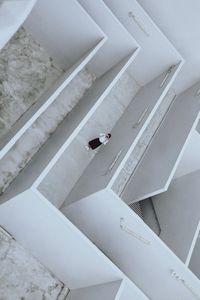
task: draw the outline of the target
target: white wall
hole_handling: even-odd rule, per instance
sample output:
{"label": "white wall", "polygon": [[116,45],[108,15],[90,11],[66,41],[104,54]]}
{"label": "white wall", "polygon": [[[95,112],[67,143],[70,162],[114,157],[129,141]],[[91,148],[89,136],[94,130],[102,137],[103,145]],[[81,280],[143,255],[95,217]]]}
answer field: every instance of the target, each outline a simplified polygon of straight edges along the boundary
{"label": "white wall", "polygon": [[195,130],[194,129],[191,135],[186,148],[174,176],[174,178],[177,178],[183,176],[187,174],[195,171],[200,170],[200,134]]}
{"label": "white wall", "polygon": [[[106,146],[101,148],[97,155],[82,176],[67,200],[68,203],[78,200],[88,195],[106,187],[115,175],[116,170],[131,147],[134,148],[138,141],[142,133],[147,126],[153,115],[156,109],[162,100],[166,92],[166,86],[159,88],[159,85],[163,78],[163,74],[144,87],[142,87],[133,99],[121,117],[116,124],[112,131],[112,138]],[[112,171],[105,174],[116,156],[122,149],[121,155],[119,158]],[[149,109],[148,110],[144,118],[139,125],[135,128],[132,127],[140,118],[145,109]],[[175,69],[168,82],[170,81],[177,69]],[[91,185],[91,177],[95,179]]]}
{"label": "white wall", "polygon": [[87,64],[93,57],[103,45],[106,39],[104,39],[92,48],[61,76],[38,100],[14,125],[10,131],[5,135],[1,138],[0,145],[0,158],[2,158],[20,138],[31,126],[37,119],[57,98],[60,94],[67,86],[73,79]]}
{"label": "white wall", "polygon": [[139,299],[148,300],[148,299],[150,300],[146,295],[142,294],[140,290],[135,288],[135,286],[129,279],[125,279],[123,280],[117,295],[116,300],[141,300]]}
{"label": "white wall", "polygon": [[137,48],[139,51],[139,46],[135,40],[112,13],[108,7],[105,4],[103,0],[79,0],[80,3],[89,14],[100,27],[106,35],[108,39],[105,45],[98,54],[91,62],[89,65],[93,73],[94,71],[98,78],[99,77],[127,56],[134,52]]}
{"label": "white wall", "polygon": [[190,262],[189,267],[192,272],[200,279],[200,238],[198,235],[198,238],[196,242]]}
{"label": "white wall", "polygon": [[11,233],[18,242],[22,243],[24,247],[28,249],[41,263],[54,273],[56,277],[67,285],[67,287],[74,289],[84,287],[90,285],[95,285],[124,278],[122,273],[70,222],[54,207],[50,203],[44,199],[39,197],[35,192],[28,190],[0,206],[0,223],[7,231]]}
{"label": "white wall", "polygon": [[28,16],[31,11],[37,0],[15,0],[11,1],[2,1],[2,3],[0,3],[0,48],[1,50],[4,46],[14,34],[22,24]]}
{"label": "white wall", "polygon": [[84,54],[101,40],[104,36],[102,31],[88,15],[76,0],[69,0],[67,1],[63,0],[57,1],[39,0],[32,11],[25,23],[25,27],[32,33],[34,37],[50,54],[61,68],[66,69],[70,67],[80,59]]}
{"label": "white wall", "polygon": [[[98,108],[102,105],[104,100],[121,76],[125,71],[134,58],[134,54],[127,57],[97,80],[89,91],[82,99],[69,117],[69,127],[74,126],[74,130],[69,138],[66,134],[66,141],[38,179],[34,185],[38,187],[41,192],[53,203],[58,207],[60,207],[78,179],[91,160],[91,154],[88,154],[84,146],[87,141],[87,135],[83,138],[78,139],[78,135],[84,127],[92,118],[95,114]],[[73,172],[62,166],[67,166],[68,163],[73,166]],[[102,116],[103,118],[103,111]]]}
{"label": "white wall", "polygon": [[179,95],[171,106],[163,121],[159,127],[147,149],[136,170],[125,190],[123,196],[123,200],[127,203],[131,203],[139,201],[158,194],[167,190],[176,170],[188,142],[193,129],[195,128],[198,122],[199,118],[200,105],[199,98],[195,95],[199,84],[195,84],[191,88]]}
{"label": "white wall", "polygon": [[[145,85],[159,75],[157,74],[161,74],[170,66],[179,62],[183,59],[176,49],[174,47],[167,38],[160,30],[152,20],[146,13],[136,0],[123,0],[123,6],[121,0],[105,0],[105,2],[112,10],[116,15],[120,21],[124,26],[137,41],[141,47],[141,50],[137,57],[136,61],[129,69],[130,72],[135,78],[140,85]],[[129,12],[133,12],[135,18],[139,23],[139,25],[129,16]],[[145,30],[146,34],[141,30],[140,26]]]}
{"label": "white wall", "polygon": [[110,300],[115,300],[119,289],[121,284],[121,281],[116,281],[114,282],[108,283],[101,285],[92,286],[76,290],[71,290],[67,298],[67,300]]}
{"label": "white wall", "polygon": [[[70,205],[63,211],[74,224],[79,228],[110,257],[115,264],[122,269],[122,270],[150,299],[159,300],[175,300],[179,299],[184,300],[193,299],[189,290],[172,276],[172,269],[191,286],[195,292],[200,294],[200,290],[199,281],[171,251],[166,246],[136,214],[113,193],[108,190],[104,190],[81,200]],[[120,218],[124,218],[126,227],[128,231],[120,229]],[[148,244],[144,243],[143,240],[151,242]]]}
{"label": "white wall", "polygon": [[184,58],[186,62],[180,74],[175,83],[174,87],[177,93],[179,93],[188,88],[192,85],[199,80],[199,70],[200,66],[199,53],[200,42],[198,38],[199,34],[200,21],[199,17],[200,3],[198,0],[182,1],[177,1],[171,0],[165,1],[145,0],[138,0],[138,1],[152,18],[168,38],[178,50]]}
{"label": "white wall", "polygon": [[200,203],[199,199],[200,193],[200,184],[199,186],[200,171],[197,171],[173,180],[167,192],[161,194],[153,197],[153,201],[157,216],[160,224],[161,230],[160,238],[185,262],[189,253],[192,243],[198,224],[200,220]]}

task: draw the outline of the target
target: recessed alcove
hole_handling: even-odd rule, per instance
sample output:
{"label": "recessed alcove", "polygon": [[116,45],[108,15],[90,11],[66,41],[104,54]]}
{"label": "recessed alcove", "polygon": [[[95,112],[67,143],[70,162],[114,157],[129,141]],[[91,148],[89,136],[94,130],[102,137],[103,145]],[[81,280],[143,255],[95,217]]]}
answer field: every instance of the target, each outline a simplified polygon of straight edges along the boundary
{"label": "recessed alcove", "polygon": [[[199,280],[185,266],[177,257],[145,223],[117,196],[111,191],[107,189],[91,195],[69,205],[61,210],[79,229],[110,257],[113,262],[133,281],[140,287],[142,287],[144,292],[151,299],[159,300],[160,299],[189,299],[193,296],[193,292],[198,295],[199,291]],[[187,286],[176,280],[176,275],[183,279]],[[165,282],[165,293],[163,293],[163,282]]]}
{"label": "recessed alcove", "polygon": [[69,288],[68,298],[71,300],[94,299],[107,299],[113,299],[128,300],[133,298],[137,300],[147,300],[149,299],[134,283],[130,281],[122,271],[93,243],[67,218],[47,200],[34,190],[29,189],[10,200],[0,206],[0,218],[2,226],[29,251],[64,284]]}
{"label": "recessed alcove", "polygon": [[[199,201],[199,168],[200,165],[199,154],[200,137],[198,132],[199,124],[192,130],[186,147],[181,159],[180,160],[177,169],[167,190],[164,192],[152,197],[152,201],[160,228],[159,236],[186,265],[189,266],[193,256],[197,257],[197,251],[198,245],[196,245],[199,240],[200,212]],[[194,267],[194,260],[193,265]]]}
{"label": "recessed alcove", "polygon": [[185,150],[193,130],[197,125],[199,118],[199,111],[200,107],[199,96],[196,94],[199,88],[199,82],[192,87],[179,95],[178,95],[172,105],[162,123],[155,134],[146,152],[140,161],[136,170],[134,170],[128,178],[125,188],[121,196],[126,203],[133,203],[161,193],[167,190]]}
{"label": "recessed alcove", "polygon": [[0,34],[0,50],[2,49],[23,23],[28,16],[31,11],[37,0],[20,0],[22,1],[15,0],[11,1],[1,0],[0,3],[0,29],[1,27]]}

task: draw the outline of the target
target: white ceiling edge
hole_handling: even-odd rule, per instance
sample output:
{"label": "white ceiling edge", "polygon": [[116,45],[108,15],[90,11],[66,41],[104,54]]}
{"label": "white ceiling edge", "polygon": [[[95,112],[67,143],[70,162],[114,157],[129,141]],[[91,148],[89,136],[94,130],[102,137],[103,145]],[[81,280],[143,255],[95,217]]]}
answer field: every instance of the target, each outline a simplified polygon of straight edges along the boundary
{"label": "white ceiling edge", "polygon": [[[104,0],[104,1],[117,17],[119,20],[130,33],[134,37],[141,47],[141,51],[132,65],[129,69],[130,74],[132,75],[141,86],[144,86],[159,75],[166,71],[171,65],[180,63],[181,62],[185,62],[183,58],[174,46],[157,26],[146,12],[140,5],[136,0],[124,0],[122,5],[121,0]],[[133,12],[137,20],[144,30],[144,32],[142,31],[140,26],[129,16],[129,12]]]}
{"label": "white ceiling edge", "polygon": [[199,71],[200,67],[200,42],[199,38],[200,30],[200,17],[199,19],[200,4],[199,0],[184,1],[176,0],[161,1],[149,0],[138,0],[138,1],[151,17],[159,27],[162,31],[185,59],[185,64],[176,81],[174,87],[177,93],[180,93],[192,86],[196,82],[200,80],[200,75]]}
{"label": "white ceiling edge", "polygon": [[187,146],[184,152],[183,156],[181,160],[174,176],[174,179],[184,176],[195,171],[200,170],[200,154],[199,156],[200,150],[200,134],[195,130],[193,130],[193,131]]}

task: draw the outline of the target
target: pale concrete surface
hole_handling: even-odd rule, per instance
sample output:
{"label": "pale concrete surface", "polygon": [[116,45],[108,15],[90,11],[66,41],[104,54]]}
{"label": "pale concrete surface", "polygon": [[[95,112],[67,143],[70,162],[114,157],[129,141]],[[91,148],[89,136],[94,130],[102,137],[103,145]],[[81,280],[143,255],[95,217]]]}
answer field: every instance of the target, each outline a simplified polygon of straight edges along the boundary
{"label": "pale concrete surface", "polygon": [[92,160],[95,154],[95,151],[87,151],[84,146],[88,143],[88,141],[98,136],[100,132],[110,132],[124,112],[130,102],[138,91],[139,87],[132,77],[126,72],[121,78],[108,95],[74,140],[70,145],[56,164],[40,185],[39,190],[54,204],[59,207],[64,201],[78,180]]}
{"label": "pale concrete surface", "polygon": [[200,170],[195,172],[191,173],[173,180],[171,183],[167,192],[162,193],[152,198],[156,212],[161,228],[161,233],[160,237],[168,246],[181,260],[185,262],[189,253],[191,245],[197,229],[200,219],[200,203],[199,199],[200,189],[199,181],[200,175]]}
{"label": "pale concrete surface", "polygon": [[[161,231],[160,225],[158,220],[157,217],[153,204],[152,200],[150,198],[139,202],[140,204],[141,209],[143,217],[144,222],[154,231],[156,235],[160,235],[160,231]],[[132,204],[137,204],[138,202],[134,203]]]}
{"label": "pale concrete surface", "polygon": [[181,159],[175,174],[174,177],[174,178],[178,178],[185,175],[195,171],[200,170],[200,155],[199,157],[200,149],[200,135],[198,131],[194,130],[193,131],[187,145],[187,146]]}
{"label": "pale concrete surface", "polygon": [[[114,175],[122,160],[139,133],[145,122],[147,117],[145,116],[144,120],[135,128],[132,127],[137,121],[141,114],[147,106],[147,99],[149,107],[149,113],[156,103],[158,98],[149,96],[149,86],[145,88],[141,88],[135,97],[134,97],[124,113],[115,126],[112,131],[112,137],[109,143],[104,147],[102,147],[95,158],[85,171],[70,194],[65,203],[69,203],[76,201],[88,195],[105,188],[107,186]],[[148,127],[147,132],[145,131],[142,145],[145,144],[147,137],[151,137],[155,129],[158,125],[158,121],[156,117],[152,123],[152,127]],[[156,88],[159,81],[158,77],[151,85],[155,88],[154,92],[160,95],[161,91]],[[119,176],[123,183],[130,177],[125,173],[121,172]],[[111,170],[108,170],[113,161],[121,150],[121,154]],[[93,182],[91,185],[91,178],[93,178]],[[162,110],[166,107],[162,105]],[[168,103],[169,99],[164,100]],[[142,138],[138,140],[140,142]],[[160,113],[158,115],[160,118]],[[141,146],[139,148],[140,151]],[[137,149],[137,142],[136,147]]]}
{"label": "pale concrete surface", "polygon": [[11,238],[7,237],[4,233],[0,232],[0,300],[57,300],[63,286],[63,284],[58,280],[45,268],[22,247],[21,245]]}
{"label": "pale concrete surface", "polygon": [[177,97],[174,102],[157,132],[154,137],[138,166],[134,175],[129,182],[123,194],[123,199],[126,203],[130,203],[131,200],[136,201],[144,199],[157,194],[165,190],[172,179],[173,176],[180,158],[183,153],[184,147],[186,145],[191,132],[197,121],[200,108],[199,98],[194,96],[197,88],[198,88],[199,84],[197,84]]}
{"label": "pale concrete surface", "polygon": [[2,50],[0,53],[0,128],[0,136],[6,133],[9,129],[25,112],[28,109],[35,103],[45,90],[47,90],[56,79],[61,76],[63,72],[55,66],[53,60],[34,38],[22,27],[17,32],[9,42]]}
{"label": "pale concrete surface", "polygon": [[148,146],[156,131],[163,119],[169,108],[171,103],[174,96],[174,92],[169,92],[163,100],[155,113],[149,124],[142,135],[133,151],[125,165],[120,173],[113,186],[112,189],[119,195],[121,194],[128,181],[130,177],[133,173],[145,152]]}
{"label": "pale concrete surface", "polygon": [[37,152],[40,148],[47,140],[56,129],[57,127],[63,120],[68,114],[76,105],[83,96],[87,89],[89,89],[93,83],[95,77],[86,69],[84,69],[72,80],[53,103],[48,108],[35,122],[22,136],[18,141],[4,157],[0,162],[0,191],[3,192],[31,159]]}
{"label": "pale concrete surface", "polygon": [[103,300],[113,300],[118,298],[117,295],[120,288],[121,283],[120,279],[119,281],[115,281],[99,285],[93,286],[88,287],[74,290],[71,290],[67,299],[70,300]]}
{"label": "pale concrete surface", "polygon": [[199,260],[200,256],[200,236],[198,236],[195,247],[194,248],[193,252],[189,266],[189,268],[200,280],[200,258]]}

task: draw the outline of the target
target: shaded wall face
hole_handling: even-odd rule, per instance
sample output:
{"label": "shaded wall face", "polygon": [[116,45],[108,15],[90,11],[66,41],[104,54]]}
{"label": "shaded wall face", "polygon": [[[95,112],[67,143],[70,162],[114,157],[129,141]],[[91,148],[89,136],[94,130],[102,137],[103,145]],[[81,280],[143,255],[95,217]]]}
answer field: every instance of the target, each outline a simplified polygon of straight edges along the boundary
{"label": "shaded wall face", "polygon": [[62,283],[58,280],[44,267],[34,258],[19,244],[15,241],[5,235],[0,231],[0,259],[1,263],[0,274],[1,279],[0,282],[1,299],[27,299],[30,297],[36,299],[47,299],[51,300],[56,299],[59,293],[62,288]]}
{"label": "shaded wall face", "polygon": [[161,228],[161,233],[160,237],[178,256],[180,258],[185,262],[193,239],[200,219],[200,203],[199,199],[200,191],[200,186],[199,181],[200,175],[200,171],[196,171],[180,178],[173,180],[167,192],[161,194],[153,197],[153,201],[158,218]]}

